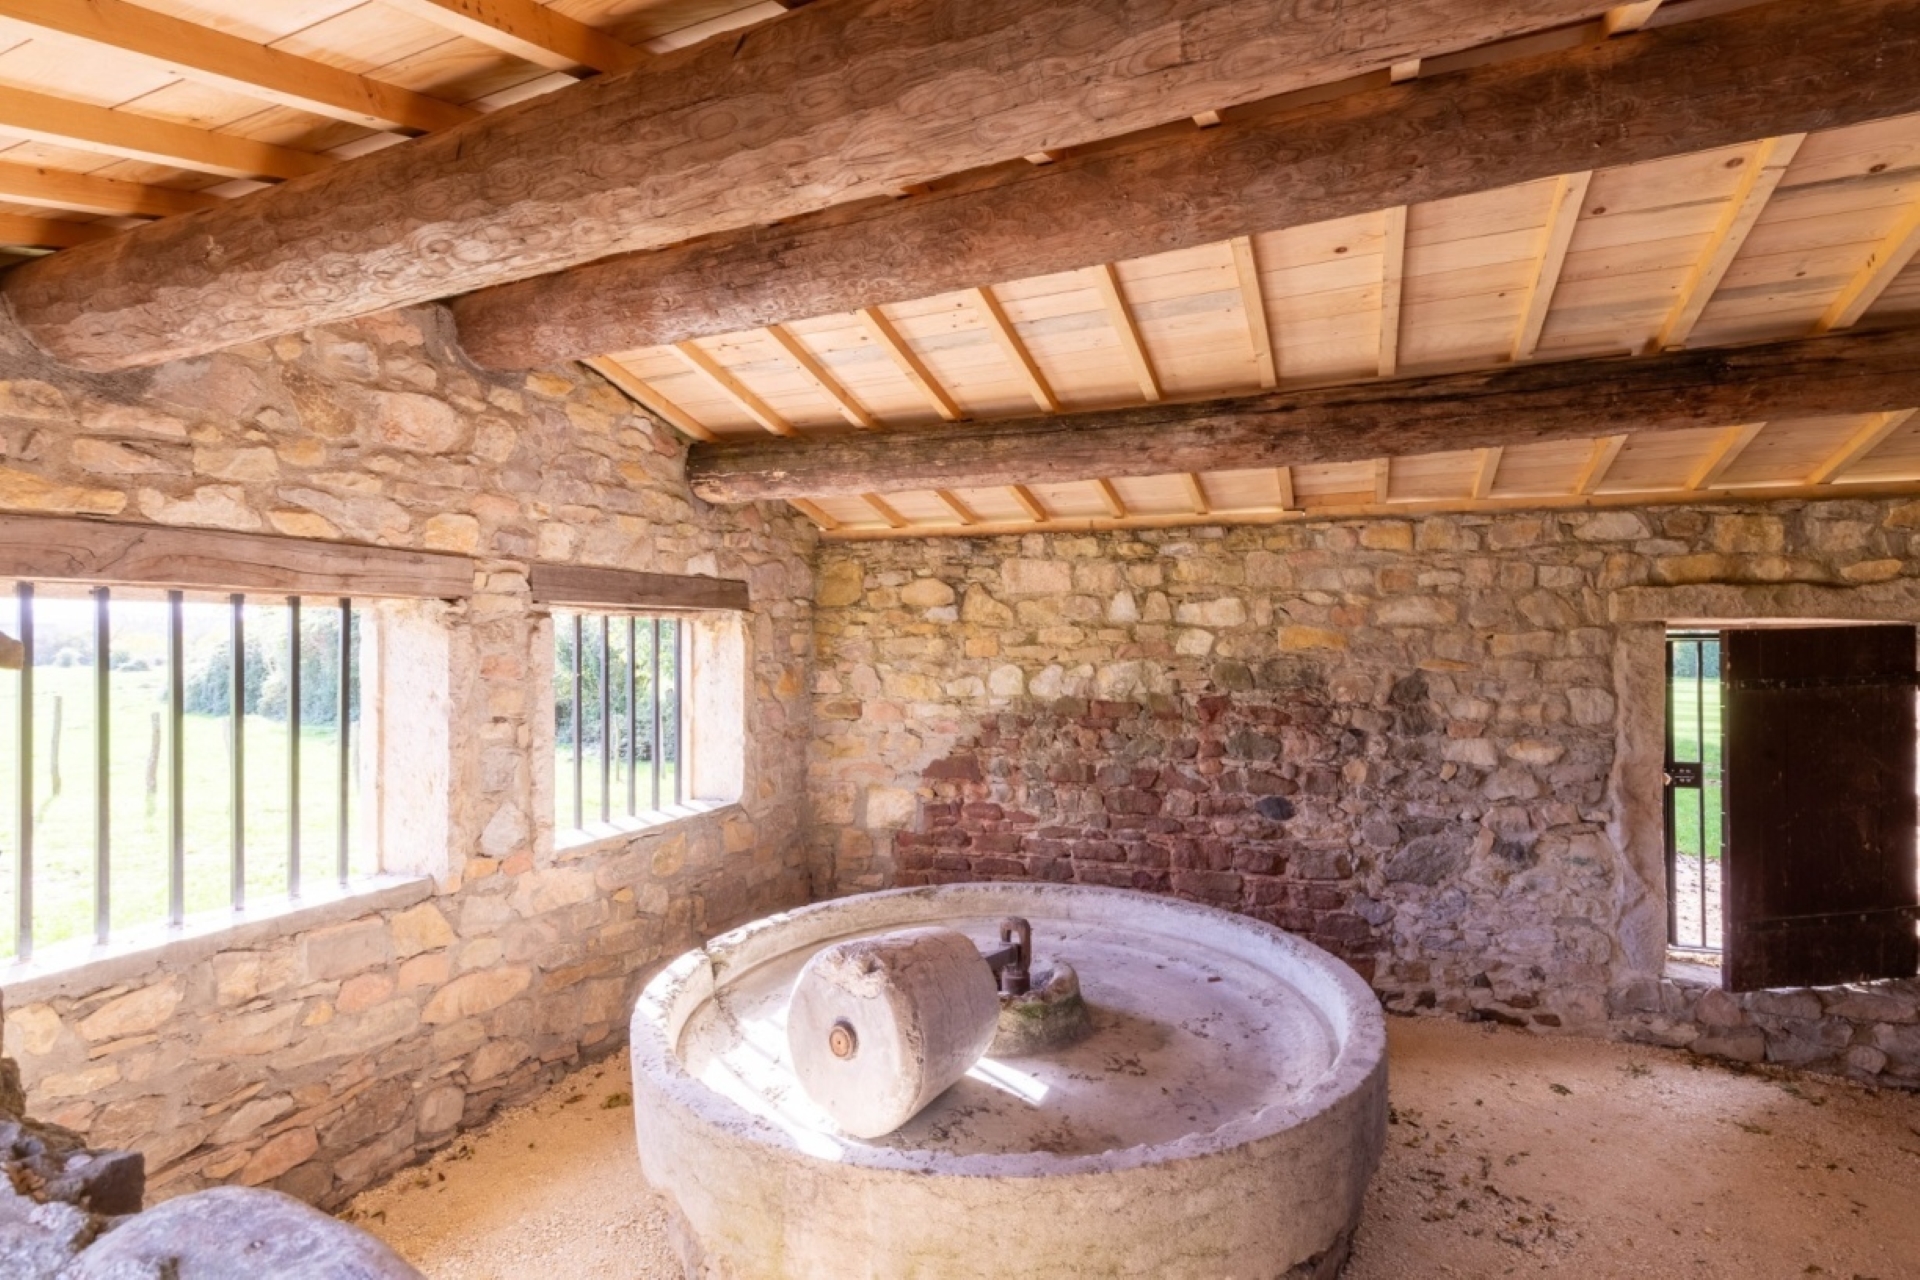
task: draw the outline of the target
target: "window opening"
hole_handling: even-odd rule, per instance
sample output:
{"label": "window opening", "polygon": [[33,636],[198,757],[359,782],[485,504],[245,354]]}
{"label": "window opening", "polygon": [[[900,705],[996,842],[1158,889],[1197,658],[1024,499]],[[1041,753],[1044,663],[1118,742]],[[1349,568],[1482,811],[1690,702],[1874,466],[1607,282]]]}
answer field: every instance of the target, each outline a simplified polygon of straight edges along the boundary
{"label": "window opening", "polygon": [[24,962],[40,947],[85,937],[103,945],[124,930],[156,924],[179,925],[192,914],[300,897],[303,886],[348,881],[355,870],[349,834],[357,787],[359,630],[351,600],[259,600],[238,594],[219,597],[132,587],[75,588],[18,582],[0,598],[0,730],[16,747],[0,767],[0,794],[11,800],[12,822],[0,828],[0,954]]}
{"label": "window opening", "polygon": [[688,727],[680,676],[684,660],[686,622],[671,616],[556,611],[554,615],[555,659],[555,819],[562,832],[623,817],[641,817],[684,802],[688,785],[681,746]]}
{"label": "window opening", "polygon": [[1723,944],[1722,907],[1724,848],[1723,721],[1721,711],[1721,638],[1714,632],[1672,632],[1667,637],[1667,724],[1664,777],[1669,946],[1702,957],[1718,956]]}

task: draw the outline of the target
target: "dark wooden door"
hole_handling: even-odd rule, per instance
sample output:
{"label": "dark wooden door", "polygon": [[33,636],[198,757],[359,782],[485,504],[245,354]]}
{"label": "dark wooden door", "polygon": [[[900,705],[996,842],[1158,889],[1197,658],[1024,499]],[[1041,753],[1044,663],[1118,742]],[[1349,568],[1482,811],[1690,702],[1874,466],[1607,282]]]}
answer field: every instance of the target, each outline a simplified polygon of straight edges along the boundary
{"label": "dark wooden door", "polygon": [[1738,630],[1724,635],[1723,696],[1726,771],[1725,986],[1732,991],[1915,975],[1920,953],[1916,939],[1915,628],[1906,626]]}

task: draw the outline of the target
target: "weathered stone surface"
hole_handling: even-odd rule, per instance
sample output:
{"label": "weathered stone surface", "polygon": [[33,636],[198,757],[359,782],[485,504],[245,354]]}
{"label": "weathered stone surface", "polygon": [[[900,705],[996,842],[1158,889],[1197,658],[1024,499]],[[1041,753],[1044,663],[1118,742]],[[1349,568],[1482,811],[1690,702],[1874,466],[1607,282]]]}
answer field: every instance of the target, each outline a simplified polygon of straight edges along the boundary
{"label": "weathered stone surface", "polygon": [[421,1274],[371,1235],[272,1190],[220,1187],[169,1200],[118,1225],[81,1254],[61,1280],[264,1280],[268,1277],[310,1277],[315,1280],[424,1280]]}
{"label": "weathered stone surface", "polygon": [[112,1040],[153,1030],[163,1024],[179,1005],[183,997],[182,981],[177,977],[169,977],[111,1001],[79,1022],[77,1029],[83,1038],[94,1042]]}
{"label": "weathered stone surface", "polygon": [[488,1012],[499,1007],[526,990],[531,981],[531,972],[524,968],[504,968],[464,975],[445,986],[430,999],[421,1014],[421,1020],[429,1024],[442,1024]]}

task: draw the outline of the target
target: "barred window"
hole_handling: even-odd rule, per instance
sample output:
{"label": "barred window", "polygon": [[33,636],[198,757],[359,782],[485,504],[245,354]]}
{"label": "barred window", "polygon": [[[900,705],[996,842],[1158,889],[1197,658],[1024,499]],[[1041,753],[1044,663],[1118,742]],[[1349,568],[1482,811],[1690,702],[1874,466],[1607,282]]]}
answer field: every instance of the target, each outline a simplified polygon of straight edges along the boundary
{"label": "barred window", "polygon": [[0,787],[0,800],[13,814],[0,833],[0,955],[24,961],[39,947],[87,937],[100,944],[143,926],[180,923],[197,914],[301,897],[302,889],[366,874],[349,836],[358,790],[358,630],[353,602],[342,598],[259,597],[134,587],[38,586],[22,580],[0,601]]}
{"label": "barred window", "polygon": [[555,741],[554,786],[556,828],[565,831],[666,810],[688,799],[688,779],[681,752],[686,709],[680,688],[688,628],[680,618],[655,615],[555,611]]}

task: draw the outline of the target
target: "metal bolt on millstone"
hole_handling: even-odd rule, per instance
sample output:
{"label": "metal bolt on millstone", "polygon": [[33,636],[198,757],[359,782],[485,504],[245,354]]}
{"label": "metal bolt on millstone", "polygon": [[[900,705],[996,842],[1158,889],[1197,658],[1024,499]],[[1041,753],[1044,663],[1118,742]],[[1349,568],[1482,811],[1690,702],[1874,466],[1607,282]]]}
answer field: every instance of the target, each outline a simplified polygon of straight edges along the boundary
{"label": "metal bolt on millstone", "polygon": [[835,1023],[829,1032],[828,1041],[829,1047],[834,1056],[841,1059],[849,1059],[857,1052],[858,1038],[851,1024],[843,1019]]}

